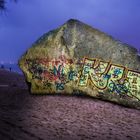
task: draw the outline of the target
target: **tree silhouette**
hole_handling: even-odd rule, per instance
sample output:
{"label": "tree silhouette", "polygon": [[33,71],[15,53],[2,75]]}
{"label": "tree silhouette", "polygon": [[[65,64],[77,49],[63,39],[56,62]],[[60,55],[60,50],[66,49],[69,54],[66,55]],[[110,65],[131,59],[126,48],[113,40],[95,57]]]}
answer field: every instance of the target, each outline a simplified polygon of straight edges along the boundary
{"label": "tree silhouette", "polygon": [[0,9],[5,9],[5,0],[0,0]]}
{"label": "tree silhouette", "polygon": [[[0,10],[4,10],[6,7],[5,8],[6,0],[0,0]],[[17,2],[17,0],[13,0],[11,1]]]}

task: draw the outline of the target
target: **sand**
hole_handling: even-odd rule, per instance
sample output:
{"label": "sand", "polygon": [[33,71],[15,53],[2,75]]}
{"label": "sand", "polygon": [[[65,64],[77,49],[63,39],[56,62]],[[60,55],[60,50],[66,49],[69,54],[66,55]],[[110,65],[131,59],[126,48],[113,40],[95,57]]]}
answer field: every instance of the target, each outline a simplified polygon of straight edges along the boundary
{"label": "sand", "polygon": [[0,70],[0,85],[8,85],[6,86],[0,86],[0,140],[140,140],[140,110],[128,108],[107,102],[91,98],[80,96],[70,96],[54,95],[39,96],[31,95],[29,92],[23,76],[16,73]]}

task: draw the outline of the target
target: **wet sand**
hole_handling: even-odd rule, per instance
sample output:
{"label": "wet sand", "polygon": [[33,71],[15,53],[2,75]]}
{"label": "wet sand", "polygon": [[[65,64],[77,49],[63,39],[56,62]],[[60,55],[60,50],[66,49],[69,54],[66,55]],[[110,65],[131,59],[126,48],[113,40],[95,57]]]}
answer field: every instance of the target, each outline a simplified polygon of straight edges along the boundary
{"label": "wet sand", "polygon": [[140,110],[128,108],[107,102],[91,98],[80,96],[64,96],[60,95],[51,96],[53,95],[45,96],[39,96],[31,95],[28,90],[23,76],[15,73],[0,70],[0,85],[8,85],[6,86],[0,86],[0,140],[140,140]]}

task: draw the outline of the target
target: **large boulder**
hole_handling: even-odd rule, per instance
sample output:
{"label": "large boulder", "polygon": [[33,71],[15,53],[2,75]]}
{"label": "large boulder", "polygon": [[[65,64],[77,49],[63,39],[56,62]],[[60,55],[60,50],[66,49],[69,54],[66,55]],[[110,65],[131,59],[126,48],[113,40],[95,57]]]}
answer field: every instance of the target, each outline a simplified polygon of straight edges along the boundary
{"label": "large boulder", "polygon": [[59,28],[49,32],[45,34],[34,43],[32,47],[28,49],[26,53],[23,55],[19,61],[19,65],[23,72],[29,85],[31,93],[36,94],[85,94],[94,97],[116,102],[121,104],[133,106],[137,104],[138,106],[140,99],[140,58],[137,53],[136,49],[115,39],[108,35],[81,22],[80,21],[71,19]]}

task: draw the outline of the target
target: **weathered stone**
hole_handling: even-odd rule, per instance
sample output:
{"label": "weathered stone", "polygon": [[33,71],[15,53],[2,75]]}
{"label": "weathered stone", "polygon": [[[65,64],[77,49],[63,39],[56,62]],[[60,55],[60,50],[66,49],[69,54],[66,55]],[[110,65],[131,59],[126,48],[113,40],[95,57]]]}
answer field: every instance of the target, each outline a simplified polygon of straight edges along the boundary
{"label": "weathered stone", "polygon": [[31,84],[31,93],[38,94],[86,94],[94,97],[116,102],[121,104],[130,105],[139,103],[140,97],[140,58],[137,54],[137,50],[134,48],[117,40],[114,39],[110,36],[79,21],[71,19],[62,26],[55,30],[49,32],[42,36],[21,58],[19,62],[20,67],[24,73],[26,77],[27,82]]}

